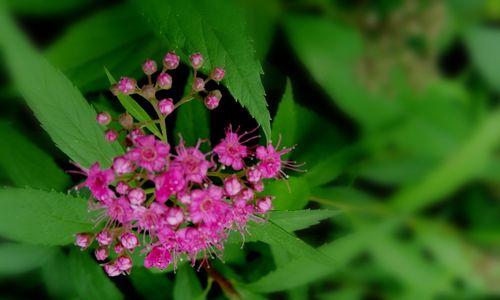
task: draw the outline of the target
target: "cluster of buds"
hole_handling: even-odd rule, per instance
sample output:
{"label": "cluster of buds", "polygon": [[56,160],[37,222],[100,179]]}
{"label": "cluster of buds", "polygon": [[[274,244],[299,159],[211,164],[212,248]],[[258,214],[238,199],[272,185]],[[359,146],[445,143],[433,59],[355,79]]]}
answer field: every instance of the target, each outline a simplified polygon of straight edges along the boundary
{"label": "cluster of buds", "polygon": [[[131,116],[123,115],[118,120],[126,132],[124,142],[125,154],[115,157],[110,168],[102,169],[98,162],[79,172],[87,178],[77,188],[89,188],[91,193],[90,208],[101,211],[95,227],[102,228],[98,233],[81,233],[77,235],[75,244],[84,249],[96,244],[95,256],[110,277],[130,273],[132,266],[132,252],[137,251],[144,256],[144,267],[164,269],[185,258],[195,264],[196,260],[217,256],[223,251],[224,243],[231,231],[238,231],[242,234],[246,233],[249,221],[263,222],[266,213],[272,208],[272,196],[264,194],[265,181],[286,177],[283,169],[299,167],[293,162],[284,160],[282,156],[292,150],[271,144],[250,146],[249,142],[259,138],[253,131],[240,133],[229,127],[218,144],[209,151],[203,152],[200,147],[204,141],[199,140],[196,145],[187,145],[181,140],[177,146],[171,147],[166,138],[166,133],[162,132],[163,139],[143,131],[144,123],[135,124]],[[117,93],[129,94],[138,93],[145,97],[145,90],[171,87],[171,78],[165,71],[178,67],[180,57],[168,52],[163,61],[164,67],[155,85],[149,84],[139,90],[131,79],[124,78],[112,89]],[[193,87],[188,97],[203,89],[204,81],[195,75],[203,63],[203,58],[199,53],[189,57],[195,73]],[[151,103],[157,105],[158,122],[165,122],[165,117],[177,107],[170,100],[166,99]],[[151,74],[156,73],[156,64],[149,59],[142,67],[151,83]],[[108,113],[99,113],[96,121],[105,126],[112,121]],[[224,71],[217,67],[209,78],[219,81],[224,77]],[[217,106],[210,93],[205,99],[208,108],[212,109]],[[105,139],[114,140],[110,135],[107,131]],[[188,101],[180,100],[181,105]]]}

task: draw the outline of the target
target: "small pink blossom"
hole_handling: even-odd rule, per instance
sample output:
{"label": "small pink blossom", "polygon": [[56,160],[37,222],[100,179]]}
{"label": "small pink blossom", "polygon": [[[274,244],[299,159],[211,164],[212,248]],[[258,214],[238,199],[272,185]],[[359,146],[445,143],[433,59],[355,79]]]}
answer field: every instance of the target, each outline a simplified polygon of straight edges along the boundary
{"label": "small pink blossom", "polygon": [[130,173],[134,170],[132,162],[126,158],[122,156],[118,156],[120,157],[116,157],[113,161],[113,169],[115,173],[119,176]]}
{"label": "small pink blossom", "polygon": [[220,81],[224,78],[225,74],[225,73],[224,69],[220,68],[221,67],[216,67],[212,72],[210,76],[211,78],[212,79],[216,81]]}
{"label": "small pink blossom", "polygon": [[129,272],[132,267],[132,260],[130,257],[126,256],[121,256],[116,259],[115,264],[118,269],[123,272]]}
{"label": "small pink blossom", "polygon": [[119,183],[118,181],[116,188],[115,187],[116,192],[122,195],[126,195],[130,189],[130,186],[125,183],[126,182],[121,181]]}
{"label": "small pink blossom", "polygon": [[110,245],[113,239],[111,234],[109,231],[105,230],[100,232],[96,235],[96,239],[99,245],[102,246],[106,246]]}
{"label": "small pink blossom", "polygon": [[107,214],[111,220],[117,221],[123,224],[125,224],[131,221],[133,216],[133,210],[129,202],[126,198],[122,196],[106,203]]}
{"label": "small pink blossom", "polygon": [[114,130],[112,129],[105,131],[105,138],[108,142],[112,142],[116,141],[118,137],[118,133]]}
{"label": "small pink blossom", "polygon": [[155,61],[150,59],[147,59],[142,66],[143,72],[147,75],[151,75],[157,71],[157,65]]}
{"label": "small pink blossom", "polygon": [[115,180],[115,176],[113,170],[101,170],[99,163],[94,163],[89,169],[87,173],[87,178],[84,185],[89,188],[92,194],[97,200],[102,201],[106,201],[112,199],[115,195],[109,187],[110,184]]}
{"label": "small pink blossom", "polygon": [[254,167],[252,167],[248,169],[246,175],[247,180],[252,183],[256,183],[260,181],[262,177],[260,170]]}
{"label": "small pink blossom", "polygon": [[108,125],[111,121],[111,117],[109,113],[105,112],[102,112],[98,114],[97,113],[96,120],[100,125]]}
{"label": "small pink blossom", "polygon": [[103,261],[107,259],[109,255],[108,249],[104,247],[100,247],[95,250],[95,256],[98,261]]}
{"label": "small pink blossom", "polygon": [[164,65],[167,69],[175,69],[178,67],[180,59],[180,57],[173,52],[168,52],[164,57],[163,61]]}
{"label": "small pink blossom", "polygon": [[126,155],[127,158],[135,162],[139,166],[151,172],[160,171],[166,166],[170,148],[168,144],[161,141],[155,139],[155,136],[151,135],[146,136],[142,136],[135,139],[135,146],[137,147],[129,151]]}
{"label": "small pink blossom", "polygon": [[120,241],[124,248],[129,249],[127,250],[132,250],[136,247],[138,246],[138,240],[135,234],[128,232],[123,234],[120,237]]}
{"label": "small pink blossom", "polygon": [[130,190],[128,194],[128,198],[131,204],[137,206],[142,204],[146,199],[146,195],[143,189],[139,188],[135,188],[131,190]]}
{"label": "small pink blossom", "polygon": [[113,277],[119,276],[121,273],[121,271],[115,263],[113,262],[114,263],[109,263],[104,265],[103,267],[105,271],[108,275],[108,276]]}
{"label": "small pink blossom", "polygon": [[210,110],[212,110],[218,107],[220,99],[220,97],[217,97],[217,95],[211,93],[205,97],[204,102],[205,106]]}
{"label": "small pink blossom", "polygon": [[199,53],[194,53],[196,54],[192,54],[189,59],[190,59],[191,64],[194,69],[200,69],[203,64],[203,56]]}
{"label": "small pink blossom", "polygon": [[172,98],[167,98],[169,99],[164,99],[159,101],[158,104],[158,108],[161,113],[166,116],[168,116],[174,110],[174,106]]}
{"label": "small pink blossom", "polygon": [[162,89],[170,89],[172,85],[172,77],[167,73],[160,73],[157,77],[156,85]]}
{"label": "small pink blossom", "polygon": [[75,245],[83,249],[86,249],[91,244],[92,240],[92,238],[90,234],[82,233],[80,233],[76,235],[75,241]]}
{"label": "small pink blossom", "polygon": [[191,194],[191,202],[189,206],[189,210],[191,221],[196,224],[202,222],[208,224],[221,222],[225,219],[228,208],[228,204],[223,199],[223,192],[221,188],[211,184],[208,188],[201,190],[194,190]]}
{"label": "small pink blossom", "polygon": [[168,210],[167,217],[167,223],[172,226],[176,226],[182,223],[184,219],[184,213],[181,208],[171,208]]}
{"label": "small pink blossom", "polygon": [[155,267],[159,269],[163,269],[167,268],[171,261],[172,260],[170,252],[164,247],[154,247],[147,255],[145,258],[144,262],[144,266],[147,268],[151,268]]}
{"label": "small pink blossom", "polygon": [[239,180],[238,180],[237,176],[233,175],[234,176],[229,177],[224,180],[224,189],[225,191],[228,196],[234,196],[239,193],[242,189],[243,187]]}
{"label": "small pink blossom", "polygon": [[257,169],[260,171],[263,178],[277,178],[280,174],[282,163],[281,156],[289,152],[291,149],[285,149],[281,151],[276,151],[274,147],[269,143],[266,147],[262,146],[257,147],[256,152],[256,157],[261,161],[257,165]]}
{"label": "small pink blossom", "polygon": [[272,207],[272,199],[269,195],[258,200],[257,201],[257,207],[259,212],[263,214],[268,212]]}
{"label": "small pink blossom", "polygon": [[220,163],[227,166],[231,166],[235,170],[241,170],[244,166],[244,159],[249,155],[247,146],[244,145],[240,142],[241,136],[234,132],[229,128],[226,132],[226,134],[219,144],[214,147],[214,153],[217,154]]}
{"label": "small pink blossom", "polygon": [[117,86],[118,91],[119,91],[124,94],[128,95],[132,93],[136,90],[136,80],[131,78],[126,77],[122,77],[118,83]]}
{"label": "small pink blossom", "polygon": [[175,162],[179,164],[182,168],[185,175],[186,180],[197,183],[202,183],[207,174],[208,168],[212,165],[205,159],[205,155],[198,148],[199,144],[195,147],[190,147],[186,148],[182,142],[176,149],[177,155]]}
{"label": "small pink blossom", "polygon": [[195,92],[199,92],[204,90],[205,88],[205,83],[203,79],[198,77],[193,81],[192,87]]}
{"label": "small pink blossom", "polygon": [[125,248],[124,247],[121,243],[118,243],[114,245],[113,249],[116,254],[120,254],[124,252]]}
{"label": "small pink blossom", "polygon": [[160,175],[156,176],[154,180],[156,189],[155,192],[156,200],[163,203],[172,195],[175,195],[185,189],[187,184],[183,168],[179,163],[173,163],[167,171]]}

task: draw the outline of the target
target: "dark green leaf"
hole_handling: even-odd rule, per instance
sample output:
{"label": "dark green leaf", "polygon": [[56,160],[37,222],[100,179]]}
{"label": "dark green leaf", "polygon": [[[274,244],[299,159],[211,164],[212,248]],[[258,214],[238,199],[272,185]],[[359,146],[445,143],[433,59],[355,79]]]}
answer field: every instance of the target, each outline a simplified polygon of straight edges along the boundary
{"label": "dark green leaf", "polygon": [[289,79],[287,83],[284,95],[283,95],[275,117],[272,124],[273,133],[272,136],[272,141],[276,143],[281,140],[280,146],[291,147],[296,143],[296,129],[298,122],[295,105],[293,97],[291,84]]}
{"label": "dark green leaf", "polygon": [[68,256],[59,249],[57,249],[55,255],[52,256],[49,261],[44,264],[42,268],[42,276],[47,290],[52,300],[53,299],[75,299],[77,294],[73,280],[71,280],[72,273],[69,267],[71,264]]}
{"label": "dark green leaf", "polygon": [[145,268],[141,267],[134,267],[133,273],[131,271],[130,278],[133,285],[138,292],[146,299],[157,300],[161,300],[172,299],[172,293],[173,283],[163,274],[154,274],[149,270]]}
{"label": "dark green leaf", "polygon": [[200,296],[203,292],[199,281],[192,266],[187,264],[180,267],[177,271],[175,279],[174,290],[173,289],[174,300],[190,300],[195,299]]}
{"label": "dark green leaf", "polygon": [[11,276],[25,272],[39,267],[46,262],[49,258],[55,254],[55,249],[36,245],[30,245],[10,243],[2,243],[0,246],[0,276],[4,276],[6,275]]}
{"label": "dark green leaf", "polygon": [[199,139],[210,139],[210,125],[208,112],[202,101],[194,100],[183,105],[178,108],[175,130],[175,136],[177,140],[180,134],[187,144],[188,145],[195,145]]}
{"label": "dark green leaf", "polygon": [[9,9],[17,13],[27,15],[51,15],[56,14],[67,13],[83,7],[95,1],[96,0],[53,0],[49,1],[39,0],[7,0],[6,2]]}

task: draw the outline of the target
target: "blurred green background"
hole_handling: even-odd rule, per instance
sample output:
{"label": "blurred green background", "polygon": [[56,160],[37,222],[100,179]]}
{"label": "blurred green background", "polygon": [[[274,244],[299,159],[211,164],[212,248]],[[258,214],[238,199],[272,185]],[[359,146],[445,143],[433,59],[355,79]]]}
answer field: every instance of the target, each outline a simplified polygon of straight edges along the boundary
{"label": "blurred green background", "polygon": [[[321,265],[305,259],[290,258],[282,249],[258,242],[226,246],[225,263],[216,263],[216,268],[239,287],[245,299],[500,299],[500,105],[500,1],[494,0],[381,0],[377,1],[321,0],[233,0],[204,2],[203,14],[193,14],[193,19],[208,13],[216,23],[214,36],[224,38],[223,28],[249,39],[264,72],[262,78],[272,122],[273,141],[281,134],[285,146],[298,145],[290,158],[306,163],[307,173],[290,174],[289,185],[274,182],[267,188],[277,196],[275,209],[329,208],[339,212],[335,216],[307,229],[297,231],[296,235],[335,260],[335,267]],[[175,28],[159,28],[150,19],[167,11],[159,9],[163,1],[31,0],[7,0],[5,5],[25,34],[54,67],[62,71],[97,110],[120,110],[109,91],[104,66],[114,75],[140,76],[140,64],[146,58],[160,59],[172,46],[161,30],[179,30]],[[158,274],[137,267],[130,276],[108,280],[87,253],[75,253],[71,246],[57,248],[15,243],[5,238],[0,245],[0,299],[202,299],[225,299],[218,286],[207,286],[207,275],[184,267],[176,273]],[[10,79],[11,62],[0,60],[0,185],[64,191],[79,181],[62,172],[72,168],[66,155],[57,148],[42,128]],[[218,142],[229,122],[249,129],[257,126],[249,114],[224,90],[225,95],[219,109],[209,114],[196,108],[178,115],[168,126],[195,139],[201,135]],[[232,19],[217,18],[229,6],[241,13],[243,26],[232,26]],[[179,78],[187,78],[187,68],[180,71]],[[2,43],[14,42],[4,35]],[[238,60],[238,54],[225,49]]]}

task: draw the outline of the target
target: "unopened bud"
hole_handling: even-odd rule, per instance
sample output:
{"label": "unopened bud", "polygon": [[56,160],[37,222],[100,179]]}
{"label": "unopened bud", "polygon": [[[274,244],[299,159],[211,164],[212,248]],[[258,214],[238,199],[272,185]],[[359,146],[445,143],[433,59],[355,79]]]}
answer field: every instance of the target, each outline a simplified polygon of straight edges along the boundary
{"label": "unopened bud", "polygon": [[191,64],[194,69],[200,69],[203,64],[203,56],[199,53],[195,53],[190,56],[190,60]]}
{"label": "unopened bud", "polygon": [[218,107],[221,97],[222,96],[219,90],[215,90],[211,92],[205,97],[204,102],[205,106],[209,109],[212,110]]}
{"label": "unopened bud", "polygon": [[143,72],[147,75],[151,75],[157,71],[157,65],[155,61],[150,59],[147,59],[142,66]]}
{"label": "unopened bud", "polygon": [[198,92],[203,91],[205,87],[205,83],[203,79],[198,77],[194,80],[192,87],[194,91]]}
{"label": "unopened bud", "polygon": [[112,130],[109,130],[105,132],[105,138],[108,142],[112,142],[116,141],[118,137],[118,133],[116,131]]}
{"label": "unopened bud", "polygon": [[122,127],[126,129],[132,129],[134,124],[134,123],[133,119],[131,115],[127,113],[124,113],[119,116],[119,122]]}
{"label": "unopened bud", "polygon": [[109,113],[107,112],[102,112],[98,114],[97,113],[96,120],[100,125],[108,125],[111,121],[111,117]]}
{"label": "unopened bud", "polygon": [[144,98],[148,99],[152,99],[155,98],[156,91],[153,85],[144,85],[141,90],[141,94]]}
{"label": "unopened bud", "polygon": [[165,73],[160,73],[157,78],[156,84],[159,88],[164,89],[170,89],[172,85],[172,78],[169,74]]}
{"label": "unopened bud", "polygon": [[210,78],[216,81],[220,81],[224,78],[225,74],[225,73],[224,69],[220,68],[221,67],[216,67],[212,72],[210,76]]}
{"label": "unopened bud", "polygon": [[162,114],[166,116],[170,114],[174,110],[174,106],[173,102],[171,98],[167,98],[169,99],[164,99],[158,102],[158,108]]}
{"label": "unopened bud", "polygon": [[175,69],[178,67],[180,59],[178,55],[177,55],[173,52],[168,52],[165,56],[163,60],[163,62],[164,66],[168,69]]}
{"label": "unopened bud", "polygon": [[117,86],[118,91],[124,94],[128,95],[133,93],[136,89],[136,80],[131,78],[126,77],[122,77],[118,83]]}

